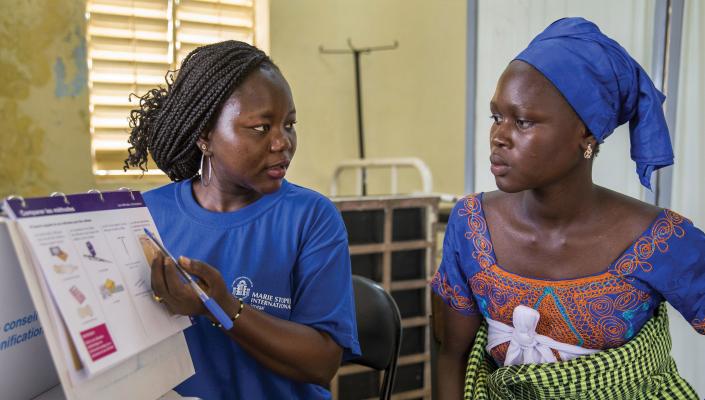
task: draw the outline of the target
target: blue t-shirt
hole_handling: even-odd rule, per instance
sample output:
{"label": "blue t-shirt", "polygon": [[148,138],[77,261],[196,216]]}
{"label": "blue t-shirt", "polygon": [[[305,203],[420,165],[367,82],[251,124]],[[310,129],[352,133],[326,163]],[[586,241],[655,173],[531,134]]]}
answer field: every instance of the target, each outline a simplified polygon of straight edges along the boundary
{"label": "blue t-shirt", "polygon": [[[182,255],[203,261],[218,269],[232,293],[251,306],[276,317],[306,325],[329,334],[344,350],[343,358],[348,359],[360,354],[357,333],[351,281],[351,270],[346,230],[339,212],[327,198],[315,192],[284,181],[280,189],[237,211],[221,213],[204,209],[193,199],[191,179],[169,184],[145,193],[144,198],[166,247],[177,257]],[[259,363],[231,339],[203,317],[197,317],[185,333],[196,374],[177,387],[176,391],[184,396],[196,396],[205,400],[224,399],[327,399],[331,397],[329,390],[317,385],[296,382],[276,374]]]}

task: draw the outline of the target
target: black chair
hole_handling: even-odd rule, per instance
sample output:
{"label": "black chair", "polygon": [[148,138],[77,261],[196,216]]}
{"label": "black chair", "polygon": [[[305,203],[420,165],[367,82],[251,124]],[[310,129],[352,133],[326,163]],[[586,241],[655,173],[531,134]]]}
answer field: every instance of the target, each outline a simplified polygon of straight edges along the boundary
{"label": "black chair", "polygon": [[370,367],[377,370],[384,370],[384,376],[380,391],[380,399],[385,400],[390,399],[393,389],[401,343],[402,333],[400,312],[392,296],[374,281],[354,274],[352,279],[355,298],[356,316],[358,336],[362,354],[361,356],[348,362]]}

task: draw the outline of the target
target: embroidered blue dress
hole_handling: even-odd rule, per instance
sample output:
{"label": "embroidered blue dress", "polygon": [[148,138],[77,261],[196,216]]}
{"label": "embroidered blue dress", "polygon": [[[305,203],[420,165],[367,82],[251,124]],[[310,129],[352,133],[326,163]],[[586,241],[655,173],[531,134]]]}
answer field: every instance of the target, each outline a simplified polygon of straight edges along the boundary
{"label": "embroidered blue dress", "polygon": [[[591,349],[607,349],[621,346],[636,335],[662,301],[667,301],[683,315],[699,333],[705,334],[705,234],[689,221],[673,211],[663,210],[644,233],[602,273],[582,278],[557,281],[527,278],[507,271],[497,264],[489,232],[482,208],[482,194],[467,196],[457,203],[451,214],[445,236],[442,263],[431,282],[432,290],[452,308],[465,315],[480,315],[511,326],[513,310],[519,305],[530,307],[541,313],[536,333],[547,336],[560,342]],[[508,343],[491,348],[492,357],[501,365],[505,359]]]}

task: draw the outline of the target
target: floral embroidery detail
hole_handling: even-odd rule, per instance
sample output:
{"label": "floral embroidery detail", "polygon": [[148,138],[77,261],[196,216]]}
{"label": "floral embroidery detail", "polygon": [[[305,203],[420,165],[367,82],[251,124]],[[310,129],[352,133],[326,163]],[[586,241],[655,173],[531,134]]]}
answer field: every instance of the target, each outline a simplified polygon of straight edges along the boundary
{"label": "floral embroidery detail", "polygon": [[488,268],[495,264],[495,260],[493,256],[493,247],[487,236],[487,227],[486,222],[481,213],[481,202],[476,195],[469,195],[464,200],[464,207],[458,210],[459,215],[468,217],[467,223],[470,230],[465,233],[465,237],[472,242],[475,249],[472,254],[482,268]]}
{"label": "floral embroidery detail", "polygon": [[698,333],[705,335],[705,319],[694,319],[691,324],[695,329]]}
{"label": "floral embroidery detail", "polygon": [[447,300],[449,305],[454,309],[460,311],[464,311],[472,313],[477,313],[476,303],[472,297],[467,297],[462,295],[462,288],[458,285],[452,286],[447,283],[447,278],[439,272],[436,272],[433,277],[430,284],[443,299]]}
{"label": "floral embroidery detail", "polygon": [[639,269],[645,272],[651,272],[653,269],[653,265],[647,261],[653,256],[655,252],[666,253],[669,249],[668,240],[672,237],[681,238],[685,236],[685,230],[680,225],[688,219],[670,210],[665,210],[664,215],[652,224],[650,235],[645,235],[639,238],[634,244],[631,252],[627,252],[615,262],[609,271],[628,280],[634,279],[628,275]]}

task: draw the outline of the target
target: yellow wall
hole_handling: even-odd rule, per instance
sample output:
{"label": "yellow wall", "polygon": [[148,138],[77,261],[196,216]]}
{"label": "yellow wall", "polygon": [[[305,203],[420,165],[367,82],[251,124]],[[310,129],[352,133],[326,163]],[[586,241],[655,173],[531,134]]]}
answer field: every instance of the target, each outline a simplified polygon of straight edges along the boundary
{"label": "yellow wall", "polygon": [[392,157],[413,156],[422,158],[432,169],[435,192],[463,193],[465,79],[466,5],[465,0],[271,0],[271,55],[291,84],[297,108],[299,146],[289,177],[294,182],[328,193],[329,180],[336,162],[357,157],[357,130],[355,109],[353,59],[351,55],[323,55],[318,52],[319,44],[329,48],[345,48],[348,37],[359,47],[389,44],[399,40],[399,49],[363,55],[361,61],[364,123],[367,157]]}
{"label": "yellow wall", "polygon": [[89,132],[84,2],[72,0],[4,0],[0,17],[0,74],[2,81],[0,88],[0,197],[15,193],[27,196],[48,194],[53,191],[75,192],[87,190],[94,185],[91,168]]}
{"label": "yellow wall", "polygon": [[[348,36],[359,46],[386,44],[399,40],[399,49],[362,56],[362,86],[367,156],[372,157],[417,156],[427,162],[432,169],[435,191],[461,193],[463,186],[465,79],[465,0],[428,1],[424,0],[271,0],[271,53],[292,86],[299,114],[299,148],[289,175],[292,181],[327,193],[333,166],[340,160],[358,157],[352,55],[319,55],[317,46],[344,47]],[[85,2],[73,0],[4,0],[0,21],[0,75],[3,79],[0,92],[0,197],[16,192],[26,196],[43,195],[53,191],[76,192],[91,188],[112,189],[123,185],[144,189],[156,185],[152,180],[95,182],[91,169],[85,41]],[[410,188],[419,186],[413,174],[401,174]],[[383,184],[372,174],[371,190]]]}

